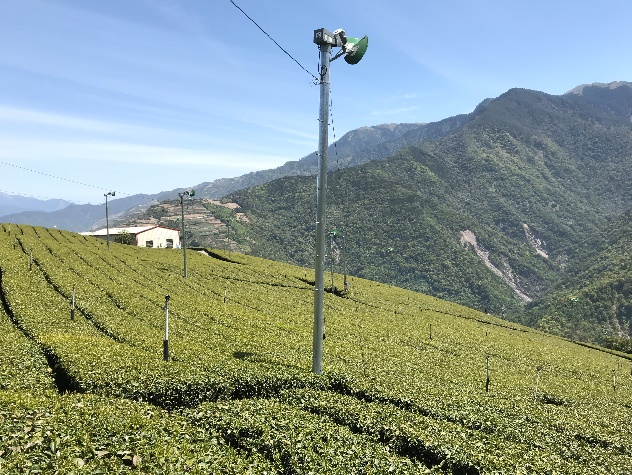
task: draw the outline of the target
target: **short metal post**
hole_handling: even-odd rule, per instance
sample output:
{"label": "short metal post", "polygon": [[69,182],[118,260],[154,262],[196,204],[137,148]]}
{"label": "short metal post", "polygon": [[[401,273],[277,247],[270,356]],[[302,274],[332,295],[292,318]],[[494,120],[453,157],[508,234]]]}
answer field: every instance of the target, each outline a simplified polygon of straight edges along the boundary
{"label": "short metal post", "polygon": [[488,354],[486,357],[486,392],[489,392],[490,377],[489,374],[489,360],[490,356]]}
{"label": "short metal post", "polygon": [[169,336],[169,304],[170,296],[166,294],[165,299],[165,316],[166,320],[165,327],[165,338],[163,344],[163,351],[164,361],[169,361],[169,342],[168,344]]}
{"label": "short metal post", "polygon": [[71,314],[71,320],[74,320],[75,312],[75,299],[76,287],[77,286],[73,285],[72,295]]}

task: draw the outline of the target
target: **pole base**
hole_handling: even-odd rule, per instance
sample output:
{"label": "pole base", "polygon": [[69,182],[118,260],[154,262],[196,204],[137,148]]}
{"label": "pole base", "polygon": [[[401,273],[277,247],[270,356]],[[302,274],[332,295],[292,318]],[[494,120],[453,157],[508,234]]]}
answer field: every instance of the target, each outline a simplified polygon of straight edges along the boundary
{"label": "pole base", "polygon": [[168,340],[164,340],[163,343],[163,351],[164,361],[168,361],[169,359],[169,344]]}

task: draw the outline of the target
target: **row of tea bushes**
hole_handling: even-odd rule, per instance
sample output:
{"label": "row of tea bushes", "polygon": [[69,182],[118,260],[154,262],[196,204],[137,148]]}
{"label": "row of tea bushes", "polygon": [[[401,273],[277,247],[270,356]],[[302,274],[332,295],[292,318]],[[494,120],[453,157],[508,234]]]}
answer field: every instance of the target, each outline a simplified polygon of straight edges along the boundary
{"label": "row of tea bushes", "polygon": [[287,404],[329,418],[357,433],[370,436],[388,446],[391,451],[423,462],[430,466],[441,466],[450,473],[512,473],[519,468],[518,473],[547,473],[552,466],[560,473],[583,473],[582,470],[602,474],[616,473],[617,467],[623,467],[630,459],[630,450],[615,440],[598,439],[589,427],[578,433],[578,427],[559,425],[552,430],[538,420],[547,410],[539,409],[536,417],[525,416],[526,420],[519,423],[508,418],[500,417],[493,423],[480,424],[476,419],[456,419],[453,414],[411,406],[404,409],[393,403],[361,400],[356,397],[308,389],[283,391],[278,398]]}
{"label": "row of tea bushes", "polygon": [[22,391],[0,391],[0,473],[41,474],[51,473],[68,474],[88,473],[93,474],[131,473],[163,474],[250,474],[277,473],[272,462],[256,452],[247,453],[231,447],[220,438],[208,437],[208,433],[196,422],[143,403],[81,394],[70,394],[61,396],[56,393],[44,392],[35,395]]}
{"label": "row of tea bushes", "polygon": [[393,453],[378,441],[341,426],[330,420],[275,401],[258,399],[231,402],[205,403],[194,409],[182,411],[183,415],[207,432],[207,437],[219,437],[234,447],[263,454],[273,462],[280,473],[305,474],[311,473],[370,474],[381,474],[392,473],[403,474],[442,473],[437,469],[431,470],[420,462]]}
{"label": "row of tea bushes", "polygon": [[53,390],[55,386],[50,368],[47,361],[38,345],[24,335],[13,323],[5,311],[4,306],[0,305],[0,390],[28,390],[32,391]]}
{"label": "row of tea bushes", "polygon": [[[163,418],[176,415],[217,443],[230,446],[240,458],[251,452],[269,464],[271,473],[302,473],[327,471],[377,473],[387,470],[459,473],[625,473],[632,460],[632,440],[627,430],[632,411],[632,377],[618,358],[423,295],[354,278],[347,296],[325,295],[326,334],[322,377],[310,375],[314,294],[308,270],[256,258],[217,251],[189,254],[189,278],[181,277],[182,252],[169,249],[145,249],[112,244],[110,253],[103,241],[55,230],[14,225],[10,235],[5,224],[0,230],[2,290],[10,318],[5,322],[30,345],[39,364],[24,363],[38,374],[51,374],[41,363],[48,360],[59,391],[79,392],[112,404],[153,405],[161,421],[147,420],[148,428],[161,426]],[[170,361],[163,361],[164,295],[170,294]],[[73,321],[68,318],[72,288],[77,290],[77,312]],[[350,460],[340,460],[325,450],[327,442]],[[309,438],[316,433],[329,434],[325,442]],[[366,459],[369,452],[380,454],[372,463]],[[34,395],[47,389],[34,385]],[[3,373],[14,379],[18,370]],[[99,405],[91,406],[98,420]],[[486,391],[486,368],[491,379]],[[70,393],[58,400],[81,396]]]}

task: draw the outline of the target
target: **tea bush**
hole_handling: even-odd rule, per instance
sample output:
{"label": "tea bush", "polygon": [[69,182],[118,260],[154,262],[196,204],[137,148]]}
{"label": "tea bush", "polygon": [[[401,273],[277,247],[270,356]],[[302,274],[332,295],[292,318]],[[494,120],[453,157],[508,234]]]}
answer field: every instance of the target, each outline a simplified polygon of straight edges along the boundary
{"label": "tea bush", "polygon": [[[628,429],[632,408],[630,361],[595,347],[586,347],[417,293],[351,277],[351,288],[345,295],[325,294],[326,327],[322,377],[311,374],[313,307],[312,270],[222,251],[188,252],[188,278],[182,278],[182,252],[174,249],[147,249],[111,243],[109,253],[105,242],[67,232],[28,226],[0,226],[0,472],[15,473],[114,473],[134,470],[146,473],[530,473],[625,474],[632,461],[632,441]],[[169,295],[169,362],[164,359],[165,296]],[[75,297],[74,320],[70,317],[73,290]]]}

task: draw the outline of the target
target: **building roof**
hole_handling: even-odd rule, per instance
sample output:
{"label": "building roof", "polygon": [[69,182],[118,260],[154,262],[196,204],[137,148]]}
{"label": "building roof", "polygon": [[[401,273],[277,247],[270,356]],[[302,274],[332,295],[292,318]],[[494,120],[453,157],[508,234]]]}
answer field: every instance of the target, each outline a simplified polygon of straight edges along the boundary
{"label": "building roof", "polygon": [[[176,231],[180,231],[171,228],[153,225],[147,225],[143,226],[126,227],[112,228],[109,229],[109,235],[116,235],[124,233],[128,233],[133,235],[137,235],[144,232],[148,231],[152,229],[158,228]],[[83,235],[98,236],[107,236],[107,228],[105,228],[92,232],[85,232],[79,233]]]}

